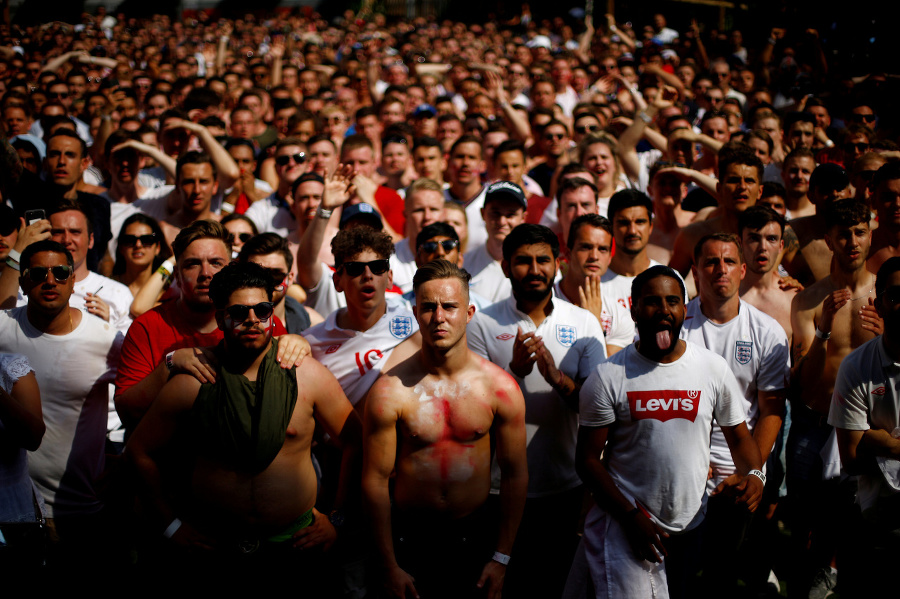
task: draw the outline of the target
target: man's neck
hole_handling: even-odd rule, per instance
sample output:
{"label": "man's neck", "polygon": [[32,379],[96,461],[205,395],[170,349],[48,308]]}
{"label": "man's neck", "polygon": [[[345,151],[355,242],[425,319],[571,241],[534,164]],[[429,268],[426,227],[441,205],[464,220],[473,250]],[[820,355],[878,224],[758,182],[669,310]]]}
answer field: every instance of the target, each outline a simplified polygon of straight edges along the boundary
{"label": "man's neck", "polygon": [[740,307],[740,299],[738,293],[730,298],[722,300],[712,298],[700,298],[700,308],[702,313],[707,319],[716,324],[724,324],[731,321],[738,316]]}
{"label": "man's neck", "polygon": [[183,229],[192,223],[201,220],[216,220],[215,215],[208,208],[199,214],[189,213],[182,209],[177,212],[167,219],[170,224]]}
{"label": "man's neck", "polygon": [[748,268],[744,278],[741,283],[740,288],[739,295],[743,295],[747,292],[753,289],[761,292],[765,292],[778,287],[777,282],[780,278],[777,274],[777,268],[773,268],[765,273],[759,274],[754,272]]}
{"label": "man's neck", "polygon": [[385,299],[377,307],[370,311],[365,311],[349,307],[341,309],[338,313],[336,318],[337,326],[346,330],[352,330],[360,332],[365,332],[374,326],[386,312],[387,305]]}
{"label": "man's neck", "polygon": [[865,266],[865,261],[860,268],[850,272],[844,271],[838,266],[836,260],[833,260],[830,275],[832,282],[837,289],[848,289],[853,293],[874,287],[875,275],[868,271]]}
{"label": "man's neck", "polygon": [[76,265],[74,274],[75,276],[75,282],[81,282],[89,276],[90,272],[87,267],[85,262],[80,263],[82,264]]}
{"label": "man's neck", "polygon": [[442,376],[451,376],[463,370],[469,359],[469,352],[465,335],[452,347],[446,350],[441,350],[423,343],[419,358],[423,369],[431,375]]}
{"label": "man's neck", "polygon": [[579,293],[579,289],[584,283],[584,277],[579,277],[573,274],[571,267],[560,283],[560,287],[567,300],[577,306],[581,306],[581,303]]}
{"label": "man's neck", "polygon": [[788,191],[785,198],[785,203],[788,210],[792,212],[796,212],[801,211],[810,207],[811,203],[808,198],[808,194],[799,194]]}
{"label": "man's neck", "polygon": [[140,197],[144,189],[135,182],[133,183],[123,183],[112,178],[108,196],[109,195],[118,203],[132,203]]}
{"label": "man's neck", "polygon": [[238,348],[231,347],[227,339],[225,342],[225,359],[234,371],[242,371],[245,377],[251,381],[255,381],[260,366],[272,345],[271,337],[264,348],[258,352],[251,352]]}
{"label": "man's neck", "polygon": [[48,314],[41,312],[32,304],[28,304],[27,311],[27,316],[31,325],[41,332],[49,335],[60,336],[72,333],[81,320],[82,314],[80,310],[66,306],[58,312],[54,314]]}
{"label": "man's neck", "polygon": [[620,250],[616,252],[611,261],[610,268],[615,274],[632,277],[636,276],[650,267],[650,260],[645,246],[638,254],[630,254]]}
{"label": "man's neck", "polygon": [[456,200],[464,205],[468,204],[480,194],[482,187],[480,180],[475,179],[473,182],[464,185],[457,182],[452,183],[450,189],[451,194]]}
{"label": "man's neck", "polygon": [[211,308],[198,309],[192,306],[182,298],[179,298],[177,305],[181,312],[181,314],[187,324],[202,334],[206,334],[210,333],[217,328],[215,317],[215,311]]}
{"label": "man's neck", "polygon": [[485,248],[488,253],[494,260],[498,262],[502,260],[502,246],[503,242],[502,240],[498,240],[492,236],[487,239],[485,243]]}
{"label": "man's neck", "polygon": [[529,316],[536,328],[553,312],[552,294],[552,290],[545,298],[536,302],[526,301],[517,299],[516,306],[519,311]]}

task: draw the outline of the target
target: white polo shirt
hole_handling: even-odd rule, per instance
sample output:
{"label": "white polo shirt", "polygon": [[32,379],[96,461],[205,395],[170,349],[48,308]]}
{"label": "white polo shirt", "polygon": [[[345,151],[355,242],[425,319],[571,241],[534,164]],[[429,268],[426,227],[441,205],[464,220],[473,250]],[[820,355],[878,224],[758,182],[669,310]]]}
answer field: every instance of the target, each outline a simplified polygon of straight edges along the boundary
{"label": "white polo shirt", "polygon": [[[788,341],[784,330],[776,320],[744,301],[740,302],[738,316],[723,324],[712,323],[701,311],[700,299],[698,296],[687,305],[684,324],[680,336],[723,357],[734,375],[742,392],[742,408],[745,413],[748,428],[752,432],[758,419],[758,392],[780,390],[787,388],[790,371],[790,362]],[[726,440],[717,422],[712,430],[710,458],[714,476],[710,483],[712,488],[736,471]]]}
{"label": "white polo shirt", "polygon": [[282,199],[278,197],[277,192],[273,192],[269,196],[250,205],[244,215],[253,221],[260,233],[272,232],[286,238],[293,231],[297,228],[297,223],[293,215]]}
{"label": "white polo shirt", "polygon": [[[601,285],[601,296],[602,304],[600,324],[605,336],[606,344],[624,348],[632,344],[635,338],[635,329],[634,322],[629,311],[607,294],[603,285]],[[560,280],[554,286],[554,292],[557,297],[569,303],[574,303],[563,293]]]}
{"label": "white polo shirt", "polygon": [[303,336],[310,344],[313,357],[327,368],[337,379],[352,404],[356,405],[366,394],[381,372],[382,366],[386,363],[395,347],[406,338],[418,331],[418,324],[412,312],[404,307],[389,304],[385,313],[373,327],[364,332],[337,327],[337,311],[330,313],[325,321],[302,332]]}
{"label": "white polo shirt", "polygon": [[[473,351],[508,371],[518,326],[524,332],[534,332],[541,337],[559,369],[573,380],[584,380],[606,356],[604,335],[599,323],[590,312],[563,301],[552,301],[552,310],[538,328],[526,314],[517,309],[515,297],[511,297],[505,301],[496,303],[477,313],[467,328],[468,345]],[[515,377],[524,395],[526,408],[527,457],[529,474],[528,497],[539,497],[561,493],[579,486],[581,482],[575,470],[575,452],[578,416],[543,377],[536,366],[523,380]],[[492,467],[492,488],[499,489],[499,469],[495,463]]]}

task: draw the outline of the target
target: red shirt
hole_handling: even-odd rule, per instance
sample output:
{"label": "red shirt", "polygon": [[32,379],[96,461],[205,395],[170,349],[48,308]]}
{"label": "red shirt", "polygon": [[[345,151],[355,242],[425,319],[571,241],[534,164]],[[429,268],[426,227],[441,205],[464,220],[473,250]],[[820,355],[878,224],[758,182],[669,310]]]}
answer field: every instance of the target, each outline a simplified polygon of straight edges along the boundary
{"label": "red shirt", "polygon": [[[158,366],[169,352],[186,347],[213,347],[223,340],[224,333],[218,328],[209,333],[200,333],[188,323],[178,306],[177,300],[166,302],[139,317],[133,322],[123,343],[116,382],[116,392],[117,396],[142,380]],[[286,334],[286,329],[279,319],[275,317],[275,336]]]}
{"label": "red shirt", "polygon": [[377,209],[381,213],[382,217],[396,233],[403,235],[405,231],[404,201],[396,191],[384,186],[378,186],[374,197]]}

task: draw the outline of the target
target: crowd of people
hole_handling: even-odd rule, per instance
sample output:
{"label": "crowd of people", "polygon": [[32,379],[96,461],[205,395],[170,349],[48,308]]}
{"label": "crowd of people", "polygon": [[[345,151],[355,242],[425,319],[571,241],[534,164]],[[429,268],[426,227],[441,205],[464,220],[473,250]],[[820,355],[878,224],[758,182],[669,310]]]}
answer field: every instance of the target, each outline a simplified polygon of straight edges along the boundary
{"label": "crowd of people", "polygon": [[107,581],[142,579],[149,593],[180,587],[200,590],[301,589],[311,597],[803,597],[871,597],[890,589],[888,572],[900,554],[900,150],[881,96],[889,75],[836,76],[819,33],[800,24],[773,28],[759,40],[697,24],[676,32],[661,13],[634,25],[580,11],[540,20],[525,5],[514,20],[472,24],[422,17],[394,22],[366,9],[327,21],[310,10],[240,18],[86,15],[77,23],[0,28],[0,568],[46,571],[65,585],[102,565]]}

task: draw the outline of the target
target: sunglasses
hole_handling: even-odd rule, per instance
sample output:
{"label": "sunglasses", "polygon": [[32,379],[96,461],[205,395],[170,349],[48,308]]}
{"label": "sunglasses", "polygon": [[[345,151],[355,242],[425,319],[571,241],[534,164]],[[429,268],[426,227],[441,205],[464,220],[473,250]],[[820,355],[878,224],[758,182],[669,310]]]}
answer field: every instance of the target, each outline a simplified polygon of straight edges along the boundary
{"label": "sunglasses", "polygon": [[544,139],[549,140],[560,140],[565,138],[567,134],[559,133],[545,133],[544,135]]}
{"label": "sunglasses", "polygon": [[287,166],[293,160],[296,164],[300,165],[305,163],[306,159],[305,152],[300,152],[300,153],[289,155],[276,156],[275,161],[278,166]]}
{"label": "sunglasses", "polygon": [[274,305],[270,302],[262,302],[255,305],[248,305],[236,304],[225,308],[224,311],[234,322],[246,322],[249,317],[251,309],[259,321],[266,321],[274,314]]}
{"label": "sunglasses", "polygon": [[60,283],[67,281],[73,275],[73,268],[67,265],[62,265],[51,267],[35,267],[23,270],[21,277],[29,279],[32,283],[43,283],[47,278],[48,273],[52,274],[54,281]]}
{"label": "sunglasses", "polygon": [[577,126],[574,128],[575,132],[579,134],[583,134],[600,130],[599,126],[590,125],[588,126]]}
{"label": "sunglasses", "polygon": [[234,233],[229,233],[227,238],[229,243],[233,244],[237,238],[243,243],[247,243],[253,236],[253,234],[244,232],[246,233],[241,233],[237,235],[233,234]]}
{"label": "sunglasses", "polygon": [[139,241],[142,246],[149,246],[157,243],[157,238],[155,233],[141,235],[140,236],[128,234],[121,235],[119,239],[119,244],[125,247],[134,247]]}
{"label": "sunglasses", "polygon": [[845,151],[850,152],[854,151],[854,150],[858,151],[863,152],[867,151],[870,147],[868,143],[846,143],[844,145]]}
{"label": "sunglasses", "polygon": [[854,114],[853,117],[856,120],[867,122],[873,122],[876,120],[876,116],[873,114]]}
{"label": "sunglasses", "polygon": [[459,246],[459,241],[448,239],[449,240],[435,241],[430,241],[422,243],[419,247],[427,253],[432,253],[437,250],[438,246],[442,247],[445,252],[450,252]]}
{"label": "sunglasses", "polygon": [[362,275],[367,266],[373,275],[381,275],[387,272],[390,268],[388,259],[381,259],[368,262],[345,262],[339,268],[352,278]]}

